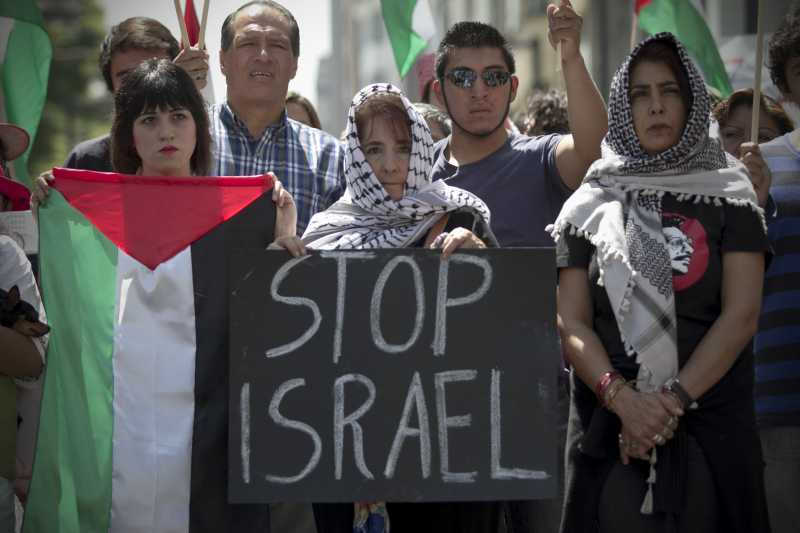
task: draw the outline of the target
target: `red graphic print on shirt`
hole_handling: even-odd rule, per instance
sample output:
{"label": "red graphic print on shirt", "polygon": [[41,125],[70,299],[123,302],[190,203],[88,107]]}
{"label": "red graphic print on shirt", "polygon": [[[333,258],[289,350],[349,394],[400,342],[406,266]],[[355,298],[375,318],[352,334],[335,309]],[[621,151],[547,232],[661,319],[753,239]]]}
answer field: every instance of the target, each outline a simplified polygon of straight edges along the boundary
{"label": "red graphic print on shirt", "polygon": [[706,272],[709,260],[709,251],[706,232],[699,220],[688,218],[680,214],[664,212],[662,216],[663,231],[671,261],[673,276],[673,287],[676,292],[680,292],[694,285]]}

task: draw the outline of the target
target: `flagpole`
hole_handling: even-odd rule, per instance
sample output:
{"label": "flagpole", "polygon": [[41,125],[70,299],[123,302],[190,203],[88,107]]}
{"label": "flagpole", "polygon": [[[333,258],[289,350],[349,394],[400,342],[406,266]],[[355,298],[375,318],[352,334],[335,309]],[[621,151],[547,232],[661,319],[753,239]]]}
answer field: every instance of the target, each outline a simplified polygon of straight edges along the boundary
{"label": "flagpole", "polygon": [[205,32],[207,24],[208,11],[209,5],[209,0],[204,0],[200,27],[199,32],[199,37],[197,45],[199,49],[205,49]]}
{"label": "flagpole", "polygon": [[635,9],[635,0],[634,2],[634,9],[632,17],[632,23],[630,35],[629,51],[632,51],[636,43],[638,20],[638,15]]}
{"label": "flagpole", "polygon": [[189,38],[180,3],[180,0],[174,0],[174,4],[175,8],[181,31],[183,45],[186,47],[190,47],[191,45]]}
{"label": "flagpole", "polygon": [[761,96],[761,88],[763,57],[763,0],[758,0],[757,27],[757,34],[756,41],[757,47],[756,52],[755,77],[753,95],[750,140],[753,143],[758,143],[759,119]]}

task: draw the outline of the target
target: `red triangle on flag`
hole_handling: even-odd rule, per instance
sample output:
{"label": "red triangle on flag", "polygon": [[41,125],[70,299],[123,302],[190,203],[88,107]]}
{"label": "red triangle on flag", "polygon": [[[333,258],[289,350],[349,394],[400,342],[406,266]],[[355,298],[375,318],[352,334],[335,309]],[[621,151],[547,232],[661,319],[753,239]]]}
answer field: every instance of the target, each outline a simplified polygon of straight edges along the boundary
{"label": "red triangle on flag", "polygon": [[136,176],[62,168],[55,168],[52,173],[55,178],[53,186],[105,236],[128,254],[152,270],[161,263],[171,258],[221,223],[231,218],[273,187],[273,179],[270,175],[241,177],[156,177]]}

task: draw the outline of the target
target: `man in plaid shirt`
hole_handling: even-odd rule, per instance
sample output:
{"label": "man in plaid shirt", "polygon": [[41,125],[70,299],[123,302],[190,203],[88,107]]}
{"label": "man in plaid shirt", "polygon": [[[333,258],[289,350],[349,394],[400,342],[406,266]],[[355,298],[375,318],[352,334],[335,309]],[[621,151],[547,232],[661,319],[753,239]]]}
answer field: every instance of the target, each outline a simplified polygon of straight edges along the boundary
{"label": "man in plaid shirt", "polygon": [[298,216],[297,231],[301,235],[312,215],[329,207],[344,192],[343,148],[333,136],[290,119],[286,115],[285,102],[289,81],[296,75],[299,53],[299,29],[296,21],[288,10],[275,2],[264,1],[245,4],[228,16],[222,26],[220,59],[222,71],[226,78],[228,101],[213,106],[210,111],[211,129],[215,156],[213,173],[220,176],[252,175],[272,172],[292,195],[296,204]]}

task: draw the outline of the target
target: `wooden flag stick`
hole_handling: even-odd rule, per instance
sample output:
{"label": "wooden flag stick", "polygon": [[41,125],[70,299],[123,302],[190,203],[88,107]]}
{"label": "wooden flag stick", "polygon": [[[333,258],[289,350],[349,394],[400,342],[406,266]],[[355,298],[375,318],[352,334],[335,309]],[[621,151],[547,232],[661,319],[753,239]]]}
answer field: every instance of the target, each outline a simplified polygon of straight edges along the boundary
{"label": "wooden flag stick", "polygon": [[761,88],[763,57],[763,0],[759,0],[758,4],[757,23],[757,32],[756,41],[757,47],[756,52],[755,75],[752,108],[752,116],[750,138],[752,143],[758,143],[759,121],[761,94]]}
{"label": "wooden flag stick", "polygon": [[191,46],[189,39],[188,33],[180,3],[180,0],[174,0],[174,4],[175,8],[181,31],[182,40],[183,46],[187,47]]}
{"label": "wooden flag stick", "polygon": [[637,41],[636,36],[637,38],[638,15],[634,10],[632,17],[632,23],[630,35],[629,51],[632,51],[636,44]]}
{"label": "wooden flag stick", "polygon": [[207,24],[208,10],[210,0],[204,0],[201,20],[199,32],[199,36],[197,45],[200,50],[205,49],[205,32]]}

